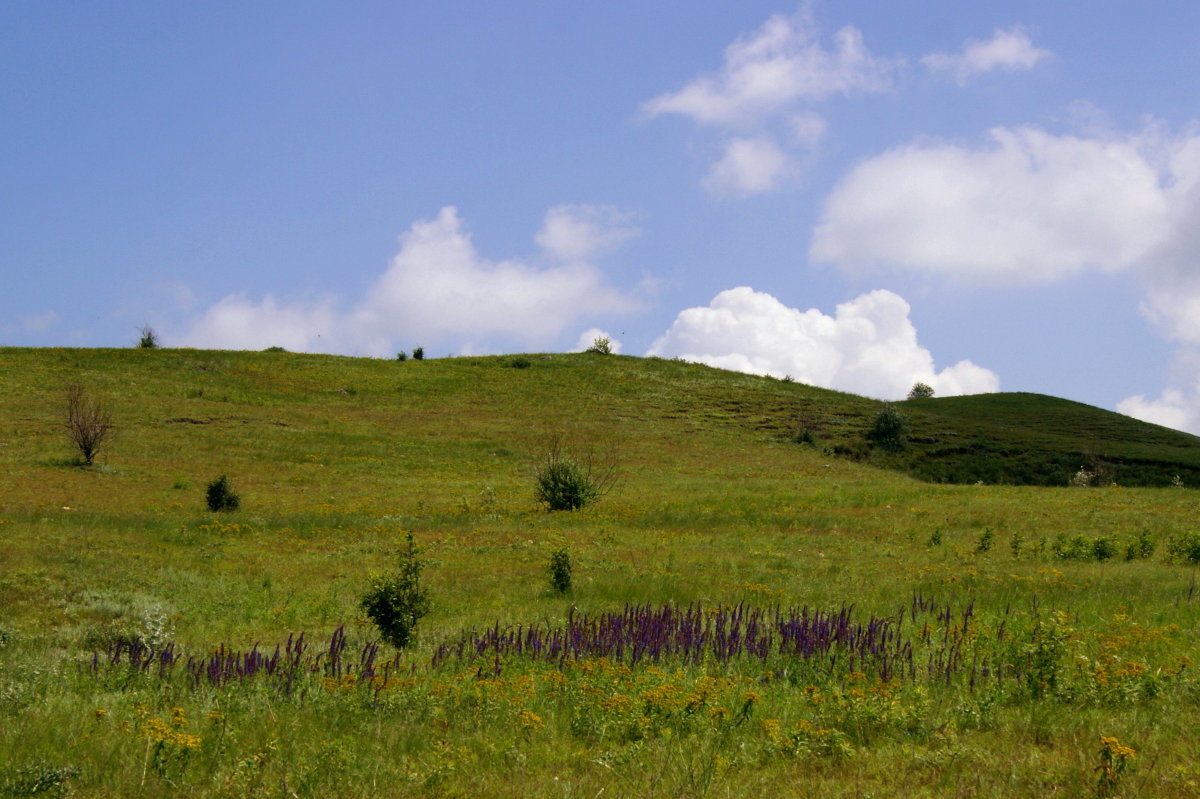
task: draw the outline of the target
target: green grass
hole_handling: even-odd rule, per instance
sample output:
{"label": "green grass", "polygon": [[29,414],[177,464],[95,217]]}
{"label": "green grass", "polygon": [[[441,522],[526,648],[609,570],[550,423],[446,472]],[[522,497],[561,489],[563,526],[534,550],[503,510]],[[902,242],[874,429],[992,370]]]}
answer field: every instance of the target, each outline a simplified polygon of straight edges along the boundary
{"label": "green grass", "polygon": [[[1026,394],[900,402],[912,425],[912,448],[902,456],[871,455],[859,442],[881,404],[864,398],[667,360],[566,355],[478,358],[389,361],[278,353],[0,348],[0,796],[61,792],[87,796],[212,795],[767,796],[1195,796],[1200,779],[1191,738],[1200,689],[1186,660],[1200,651],[1198,566],[1166,559],[1168,541],[1196,532],[1197,493],[1160,482],[1197,464],[1196,439],[1073,403]],[[837,608],[851,604],[856,617],[893,616],[917,594],[971,615],[961,647],[1026,665],[1021,678],[881,681],[844,670],[821,674],[791,660],[640,664],[585,661],[564,668],[526,659],[431,669],[436,646],[476,627],[563,623],[569,613],[604,613],[629,604]],[[409,531],[422,549],[432,608],[389,684],[366,686],[343,675],[309,675],[287,696],[264,681],[197,687],[179,670],[160,676],[91,665],[93,652],[119,640],[174,641],[181,652],[203,658],[216,646],[269,649],[302,630],[318,648],[343,624],[354,652],[377,636],[358,605],[372,575],[391,569]],[[602,501],[577,512],[545,513],[534,496],[534,472],[555,433],[571,447],[616,452],[621,481]],[[90,469],[77,466],[62,428],[64,386],[76,378],[112,405],[119,434]],[[1079,470],[1081,454],[1107,466],[1121,488],[973,485],[975,463],[1000,476]],[[1111,560],[1063,560],[1053,553],[1058,537],[1113,538],[1120,546]],[[224,473],[243,502],[237,513],[208,513],[204,486]],[[1138,754],[1102,786],[1101,736],[1114,736]],[[550,556],[570,552],[572,591],[560,595],[548,582]],[[1142,535],[1158,545],[1151,557],[1125,560],[1125,547]],[[922,482],[907,476],[954,460],[955,446],[972,453]],[[794,442],[801,427],[813,432],[814,447]]]}

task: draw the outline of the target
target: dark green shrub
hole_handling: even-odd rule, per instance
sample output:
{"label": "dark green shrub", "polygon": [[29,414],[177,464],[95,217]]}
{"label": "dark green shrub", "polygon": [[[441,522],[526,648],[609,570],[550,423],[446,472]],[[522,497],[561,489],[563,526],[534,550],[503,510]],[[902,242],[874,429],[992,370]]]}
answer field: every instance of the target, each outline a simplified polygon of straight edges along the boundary
{"label": "dark green shrub", "polygon": [[271,346],[265,349],[264,352],[275,353],[285,353],[289,352],[282,346],[274,345],[276,346]]}
{"label": "dark green shrub", "polygon": [[887,451],[894,452],[903,451],[907,446],[908,420],[893,405],[888,404],[874,419],[870,428],[866,434],[867,440],[874,446]]}
{"label": "dark green shrub", "polygon": [[921,399],[928,399],[934,397],[934,389],[929,385],[922,382],[914,383],[906,398],[910,400]]}
{"label": "dark green shrub", "polygon": [[556,436],[549,443],[542,463],[536,473],[535,497],[550,510],[577,510],[597,500],[611,488],[616,478],[615,460],[611,457],[601,461],[590,455],[581,460],[574,457],[565,450],[560,437]]}
{"label": "dark green shrub", "polygon": [[160,345],[156,332],[149,325],[145,325],[140,330],[140,335],[138,343],[138,348],[149,349],[157,349]]}
{"label": "dark green shrub", "polygon": [[552,553],[549,564],[549,572],[551,587],[560,594],[568,593],[572,586],[572,562],[569,553],[566,548],[560,548]]}
{"label": "dark green shrub", "polygon": [[9,770],[0,776],[0,794],[11,796],[31,796],[35,795],[56,796],[66,796],[69,790],[69,781],[82,773],[81,769],[72,765],[62,766],[55,766],[48,761],[38,760]]}
{"label": "dark green shrub", "polygon": [[226,475],[222,475],[209,483],[206,490],[206,501],[209,510],[213,512],[230,512],[238,510],[240,506],[240,498],[232,489]]}
{"label": "dark green shrub", "polygon": [[407,360],[408,356],[406,352],[400,351],[396,356],[398,361],[403,362]]}
{"label": "dark green shrub", "polygon": [[408,533],[405,548],[399,552],[400,565],[397,572],[372,578],[367,593],[361,598],[360,606],[379,631],[383,640],[399,649],[406,648],[413,640],[418,623],[429,611],[430,604],[427,591],[421,584],[421,573],[424,567],[412,534]]}
{"label": "dark green shrub", "polygon": [[993,548],[995,540],[995,534],[992,528],[988,527],[981,533],[976,545],[976,553],[982,554],[988,552]]}
{"label": "dark green shrub", "polygon": [[527,356],[516,356],[508,360],[507,365],[510,367],[520,369],[525,369],[532,366],[532,362]]}
{"label": "dark green shrub", "polygon": [[1051,548],[1055,557],[1062,560],[1086,561],[1092,559],[1094,552],[1094,541],[1083,535],[1079,534],[1069,537],[1061,533],[1054,538]]}
{"label": "dark green shrub", "polygon": [[423,347],[415,347],[412,352],[412,358],[415,360],[420,361],[424,359],[424,351]]}

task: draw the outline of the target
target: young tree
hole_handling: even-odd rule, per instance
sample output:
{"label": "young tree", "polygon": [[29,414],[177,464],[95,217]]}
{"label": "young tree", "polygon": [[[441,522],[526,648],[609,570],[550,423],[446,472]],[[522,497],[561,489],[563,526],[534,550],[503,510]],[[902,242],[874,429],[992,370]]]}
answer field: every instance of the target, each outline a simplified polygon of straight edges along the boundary
{"label": "young tree", "polygon": [[866,434],[866,438],[875,446],[888,451],[897,452],[904,450],[907,446],[908,419],[904,416],[892,405],[888,404],[874,419],[871,427]]}
{"label": "young tree", "polygon": [[67,387],[66,398],[66,416],[65,425],[69,438],[80,454],[85,465],[91,466],[101,446],[112,437],[114,429],[111,411],[102,401],[88,396],[82,384],[75,381]]}
{"label": "young tree", "polygon": [[913,385],[908,394],[907,399],[911,400],[916,399],[928,399],[934,397],[935,392],[933,388],[927,384],[922,382],[918,382]]}

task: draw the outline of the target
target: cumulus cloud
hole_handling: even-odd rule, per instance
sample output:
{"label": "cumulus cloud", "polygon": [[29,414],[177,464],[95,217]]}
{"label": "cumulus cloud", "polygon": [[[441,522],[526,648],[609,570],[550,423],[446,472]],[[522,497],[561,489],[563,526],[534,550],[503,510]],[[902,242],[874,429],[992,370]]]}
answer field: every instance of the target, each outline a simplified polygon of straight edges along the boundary
{"label": "cumulus cloud", "polygon": [[393,353],[396,343],[454,343],[462,351],[474,350],[482,338],[508,339],[527,346],[544,345],[582,317],[631,312],[640,305],[635,298],[611,286],[590,259],[630,238],[636,232],[624,214],[606,206],[559,206],[547,212],[542,229],[535,238],[552,264],[541,266],[518,260],[495,261],[480,255],[455,207],[444,207],[434,219],[417,221],[400,238],[400,251],[367,292],[353,307],[343,312],[332,299],[286,304],[269,297],[256,302],[241,295],[226,297],[195,320],[183,341],[190,346],[254,349],[275,345],[300,351],[355,352],[378,356]]}
{"label": "cumulus cloud", "polygon": [[752,34],[738,39],[726,48],[723,68],[718,73],[701,76],[679,90],[661,95],[643,103],[642,111],[648,117],[677,114],[737,136],[724,144],[724,154],[702,183],[712,193],[729,196],[746,196],[774,189],[787,170],[793,156],[768,135],[773,125],[790,129],[792,146],[803,151],[815,148],[825,131],[825,120],[809,107],[831,96],[887,91],[891,86],[892,74],[899,62],[871,55],[858,29],[848,26],[835,33],[830,49],[824,46],[810,14],[804,10],[792,16],[774,15]]}
{"label": "cumulus cloud", "polygon": [[935,53],[923,57],[921,62],[931,70],[951,73],[960,85],[967,83],[974,76],[996,70],[1014,71],[1031,69],[1050,55],[1048,51],[1035,47],[1026,31],[1020,25],[1005,29],[996,28],[991,39],[984,41],[969,40],[961,52],[953,54]]}
{"label": "cumulus cloud", "polygon": [[1159,170],[1144,151],[1141,137],[1099,138],[1054,135],[1033,127],[993,128],[985,145],[973,148],[951,143],[915,142],[861,162],[836,185],[826,202],[811,243],[810,257],[850,271],[886,267],[966,279],[1026,282],[1053,280],[1091,268],[1116,272],[1142,260],[1163,242],[1171,222],[1171,197]]}
{"label": "cumulus cloud", "polygon": [[682,358],[722,368],[777,377],[789,376],[804,383],[885,398],[903,398],[915,382],[926,382],[940,395],[995,392],[1000,382],[995,374],[966,360],[937,372],[931,353],[919,345],[916,330],[909,318],[910,307],[902,297],[884,290],[870,292],[838,306],[833,317],[814,309],[803,311],[788,307],[772,296],[743,286],[719,293],[708,306],[681,311],[668,331],[654,343],[647,355]]}
{"label": "cumulus cloud", "polygon": [[1177,388],[1167,388],[1158,399],[1147,399],[1145,395],[1139,395],[1128,398],[1120,402],[1117,407],[1118,412],[1147,422],[1200,435],[1200,385],[1196,385],[1189,393]]}

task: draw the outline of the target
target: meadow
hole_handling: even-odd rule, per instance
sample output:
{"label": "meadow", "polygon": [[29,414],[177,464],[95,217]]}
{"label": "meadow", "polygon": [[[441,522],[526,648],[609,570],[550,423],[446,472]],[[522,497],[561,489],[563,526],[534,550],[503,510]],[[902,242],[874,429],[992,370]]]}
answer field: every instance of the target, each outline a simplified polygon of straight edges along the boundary
{"label": "meadow", "polygon": [[[934,399],[901,404],[914,421],[914,449],[903,456],[872,453],[861,438],[880,402],[797,384],[665,360],[563,353],[392,361],[283,353],[0,349],[0,796],[437,796],[1192,797],[1200,794],[1194,718],[1200,709],[1197,493],[1188,486],[1200,441],[1050,398]],[[961,453],[1007,453],[1013,464],[1111,463],[1116,482],[1098,487],[920,482],[920,453]],[[392,571],[409,534],[419,547],[431,607],[409,649],[385,645],[359,605],[372,576]],[[534,471],[555,435],[574,452],[615,458],[619,481],[601,500],[578,511],[549,512],[534,500]],[[64,387],[77,381],[112,407],[118,435],[84,468],[64,434]],[[207,511],[205,485],[222,474],[242,497],[237,512]],[[562,550],[572,559],[571,590],[553,589],[548,564]],[[1130,487],[1141,463],[1154,487]],[[997,405],[1016,403],[1006,428]]]}

